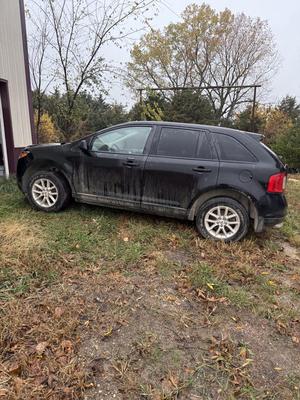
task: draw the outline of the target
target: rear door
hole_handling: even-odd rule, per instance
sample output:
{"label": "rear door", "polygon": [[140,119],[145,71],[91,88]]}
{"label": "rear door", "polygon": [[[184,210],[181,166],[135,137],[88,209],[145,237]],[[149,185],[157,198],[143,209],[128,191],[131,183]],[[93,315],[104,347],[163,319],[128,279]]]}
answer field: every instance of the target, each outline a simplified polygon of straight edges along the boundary
{"label": "rear door", "polygon": [[238,139],[224,133],[217,133],[215,136],[220,162],[220,170],[218,180],[218,185],[225,187],[234,188],[238,190],[243,189],[246,193],[255,192],[256,180],[254,179],[257,160],[254,154],[244,145]]}
{"label": "rear door", "polygon": [[150,153],[145,164],[144,177],[144,188],[142,198],[142,208],[163,214],[167,214],[179,216],[185,216],[187,210],[191,205],[194,199],[202,192],[216,184],[218,171],[218,163],[214,149],[210,142],[210,138],[208,133],[202,130],[170,126],[162,126],[156,133]]}

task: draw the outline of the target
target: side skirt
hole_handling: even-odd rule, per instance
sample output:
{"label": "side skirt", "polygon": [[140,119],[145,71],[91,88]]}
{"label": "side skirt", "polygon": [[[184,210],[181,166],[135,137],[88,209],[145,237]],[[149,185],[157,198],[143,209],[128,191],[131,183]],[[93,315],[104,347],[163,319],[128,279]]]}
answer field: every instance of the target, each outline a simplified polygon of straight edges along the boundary
{"label": "side skirt", "polygon": [[76,202],[102,206],[112,208],[132,211],[157,215],[174,218],[181,219],[187,219],[187,210],[182,208],[166,206],[158,205],[151,203],[141,203],[136,201],[119,199],[114,198],[110,197],[81,193],[72,194]]}

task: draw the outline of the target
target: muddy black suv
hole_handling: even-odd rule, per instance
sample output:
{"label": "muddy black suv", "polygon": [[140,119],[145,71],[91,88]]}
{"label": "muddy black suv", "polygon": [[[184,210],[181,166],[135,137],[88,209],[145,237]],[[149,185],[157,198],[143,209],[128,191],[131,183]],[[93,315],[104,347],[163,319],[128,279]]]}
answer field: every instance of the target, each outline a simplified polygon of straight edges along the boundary
{"label": "muddy black suv", "polygon": [[195,221],[199,233],[206,238],[227,241],[237,241],[245,236],[251,223],[255,232],[261,232],[266,225],[270,226],[282,223],[287,207],[284,191],[286,180],[286,168],[275,154],[261,142],[261,135],[224,128],[191,124],[146,121],[148,122],[131,122],[108,128],[72,143],[27,146],[20,154],[17,170],[17,177],[19,186],[33,207],[39,210],[56,212],[67,206],[72,198],[79,202],[149,213]]}

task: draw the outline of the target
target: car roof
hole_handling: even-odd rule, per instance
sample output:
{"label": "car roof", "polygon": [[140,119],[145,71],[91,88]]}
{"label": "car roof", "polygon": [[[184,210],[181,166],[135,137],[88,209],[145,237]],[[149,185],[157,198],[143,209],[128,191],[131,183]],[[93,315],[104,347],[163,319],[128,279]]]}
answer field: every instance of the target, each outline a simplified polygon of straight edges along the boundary
{"label": "car roof", "polygon": [[170,126],[186,128],[202,129],[217,133],[227,133],[233,136],[237,136],[247,134],[257,141],[259,141],[262,139],[263,135],[256,133],[243,131],[236,129],[218,126],[188,123],[177,122],[159,121],[131,121],[116,125],[109,128],[118,127],[123,127],[135,125],[147,125],[151,126],[155,125],[164,126]]}

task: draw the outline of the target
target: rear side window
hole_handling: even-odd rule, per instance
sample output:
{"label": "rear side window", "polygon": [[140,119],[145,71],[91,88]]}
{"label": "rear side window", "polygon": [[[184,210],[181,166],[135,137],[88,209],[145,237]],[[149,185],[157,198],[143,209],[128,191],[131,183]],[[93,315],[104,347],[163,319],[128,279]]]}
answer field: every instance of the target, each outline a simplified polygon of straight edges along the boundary
{"label": "rear side window", "polygon": [[180,129],[170,128],[162,128],[158,144],[157,151],[158,155],[175,157],[190,158],[195,158],[196,154],[199,133],[197,131]]}
{"label": "rear side window", "polygon": [[219,145],[220,155],[220,160],[233,161],[241,161],[252,162],[256,161],[253,155],[237,140],[230,136],[221,134],[217,134],[216,137]]}

